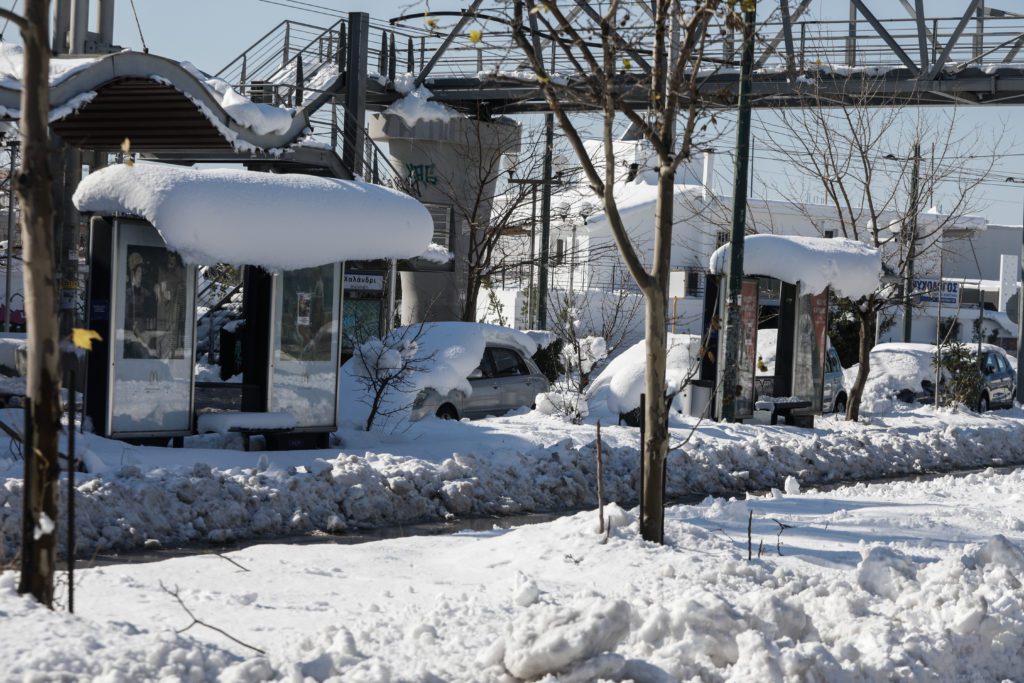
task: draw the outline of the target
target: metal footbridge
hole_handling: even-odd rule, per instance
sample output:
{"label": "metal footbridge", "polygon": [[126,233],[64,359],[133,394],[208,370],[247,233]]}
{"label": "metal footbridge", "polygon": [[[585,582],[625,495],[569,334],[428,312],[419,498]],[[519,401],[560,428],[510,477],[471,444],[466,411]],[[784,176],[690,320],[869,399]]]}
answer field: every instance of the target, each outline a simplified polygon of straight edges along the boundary
{"label": "metal footbridge", "polygon": [[[241,161],[252,166],[280,166],[344,177],[356,175],[398,186],[404,181],[364,133],[365,113],[382,110],[419,84],[428,87],[434,99],[476,118],[547,110],[547,104],[513,39],[512,23],[504,4],[476,1],[460,12],[409,15],[384,21],[371,20],[365,13],[351,13],[324,27],[288,19],[272,29],[216,74],[203,74],[186,65],[148,53],[119,52],[83,60],[78,56],[53,58],[57,75],[51,79],[52,129],[68,143],[85,150],[116,151],[127,136],[135,152],[169,160]],[[753,89],[755,107],[805,106],[809,103],[854,102],[878,105],[1024,104],[1024,14],[995,8],[980,0],[965,0],[958,11],[945,16],[928,16],[924,0],[782,0],[760,3]],[[624,101],[642,110],[649,95],[647,79],[652,19],[648,2],[623,2],[629,12],[619,31],[623,61],[615,80]],[[710,26],[697,96],[706,107],[732,108],[738,87],[739,35],[719,24]],[[291,112],[291,125],[266,132],[235,110],[218,89],[228,85],[251,103],[285,107]],[[534,42],[551,72],[564,79],[565,88],[583,87],[557,33],[540,24]],[[606,3],[577,0],[559,5],[573,23],[594,26]],[[20,83],[0,80],[0,115],[15,120],[20,103]],[[570,101],[569,108],[587,109],[586,97]]]}

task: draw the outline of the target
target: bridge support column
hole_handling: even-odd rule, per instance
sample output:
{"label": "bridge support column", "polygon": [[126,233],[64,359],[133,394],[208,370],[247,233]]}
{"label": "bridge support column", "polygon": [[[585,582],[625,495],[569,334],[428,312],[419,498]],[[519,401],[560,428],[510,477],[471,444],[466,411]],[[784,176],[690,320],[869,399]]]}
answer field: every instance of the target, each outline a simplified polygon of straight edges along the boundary
{"label": "bridge support column", "polygon": [[[369,118],[369,132],[374,141],[387,141],[392,164],[418,188],[420,201],[429,204],[435,220],[435,242],[443,238],[443,221],[448,220],[447,246],[454,256],[451,270],[405,271],[401,273],[401,323],[408,324],[429,321],[476,319],[475,309],[464,315],[467,306],[471,230],[487,230],[502,154],[518,151],[520,131],[518,124],[505,120],[493,123],[484,122],[457,115],[446,121],[419,121],[410,126],[401,117],[390,114],[376,114]],[[469,225],[474,215],[476,225]]]}

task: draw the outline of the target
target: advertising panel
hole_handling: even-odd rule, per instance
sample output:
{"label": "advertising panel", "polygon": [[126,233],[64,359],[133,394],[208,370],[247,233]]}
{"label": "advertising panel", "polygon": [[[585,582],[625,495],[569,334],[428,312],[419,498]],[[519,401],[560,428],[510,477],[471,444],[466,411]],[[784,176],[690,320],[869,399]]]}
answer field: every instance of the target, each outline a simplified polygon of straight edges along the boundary
{"label": "advertising panel", "polygon": [[792,385],[793,397],[808,401],[812,406],[803,413],[820,414],[822,410],[825,360],[828,320],[828,289],[817,295],[802,294],[797,299],[794,336]]}
{"label": "advertising panel", "polygon": [[340,334],[340,300],[341,264],[328,264],[323,266],[276,273],[274,277],[274,313],[271,366],[268,410],[287,412],[294,416],[299,427],[334,429],[336,424],[339,340]]}
{"label": "advertising panel", "polygon": [[113,348],[113,356],[108,434],[129,436],[185,434],[191,432],[194,372],[194,325],[195,267],[184,264],[178,254],[167,249],[156,228],[141,222],[118,221],[115,225],[114,256],[114,313],[111,317]]}

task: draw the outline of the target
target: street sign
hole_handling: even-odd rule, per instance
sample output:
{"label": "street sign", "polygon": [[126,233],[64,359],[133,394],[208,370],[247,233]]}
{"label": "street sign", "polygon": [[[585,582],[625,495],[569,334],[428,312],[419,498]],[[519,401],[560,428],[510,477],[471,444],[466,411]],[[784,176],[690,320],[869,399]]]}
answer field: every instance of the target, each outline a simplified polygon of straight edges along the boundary
{"label": "street sign", "polygon": [[919,303],[938,303],[941,299],[941,304],[957,304],[959,300],[959,283],[945,281],[941,282],[937,279],[931,278],[916,278],[912,280],[911,289]]}

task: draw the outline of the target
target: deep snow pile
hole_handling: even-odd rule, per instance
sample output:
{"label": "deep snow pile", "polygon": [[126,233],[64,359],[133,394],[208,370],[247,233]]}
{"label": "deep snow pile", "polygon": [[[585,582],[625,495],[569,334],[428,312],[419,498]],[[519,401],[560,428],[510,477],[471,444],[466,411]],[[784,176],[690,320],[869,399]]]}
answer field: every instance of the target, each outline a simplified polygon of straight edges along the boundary
{"label": "deep snow pile", "polygon": [[[590,510],[545,524],[440,537],[416,537],[348,546],[255,546],[223,556],[205,555],[131,566],[113,566],[79,571],[75,616],[34,608],[13,594],[11,575],[0,576],[1,655],[18,676],[63,674],[83,678],[185,678],[214,681],[217,667],[227,667],[218,680],[469,681],[483,683],[517,680],[666,682],[827,681],[994,681],[1015,679],[1024,668],[1024,554],[1021,550],[1024,473],[997,474],[991,470],[965,477],[842,488],[829,493],[781,494],[743,500],[711,500],[667,509],[664,547],[640,541],[635,511],[607,507],[608,534],[598,533],[596,512]],[[212,631],[195,626],[186,637],[170,632],[191,620],[162,586],[174,589],[195,616],[266,652],[260,656]]]}
{"label": "deep snow pile", "polygon": [[[627,413],[639,407],[640,397],[643,392],[646,363],[646,342],[642,341],[627,349],[612,360],[593,381],[587,391],[587,398],[591,414],[607,414],[612,416]],[[686,380],[694,378],[699,360],[700,336],[669,333],[667,341],[666,374],[667,390],[671,395],[679,392]]]}
{"label": "deep snow pile", "polygon": [[[296,269],[349,260],[414,257],[422,253],[430,241],[434,225],[426,209],[414,198],[378,185],[298,174],[272,174],[233,169],[202,170],[157,164],[117,164],[89,174],[79,185],[72,198],[79,211],[110,214],[125,213],[143,217],[155,226],[169,247],[189,262],[209,264],[218,263],[259,265],[269,268]],[[371,225],[382,227],[374,231],[366,228]]]}
{"label": "deep snow pile", "polygon": [[[935,381],[935,371],[933,363],[936,350],[935,345],[916,343],[894,343],[877,344],[870,352],[870,372],[862,398],[862,408],[871,411],[890,411],[896,406],[896,394],[906,389],[916,393],[922,391],[922,380]],[[844,382],[847,387],[853,387],[860,364],[855,364],[844,371]]]}
{"label": "deep snow pile", "polygon": [[[744,241],[743,264],[745,274],[773,277],[788,283],[802,283],[803,293],[816,294],[831,286],[838,295],[855,300],[878,289],[882,269],[880,252],[866,244],[853,240],[838,238],[831,239],[780,235],[760,234],[746,237]],[[715,251],[710,258],[710,271],[715,274],[727,273],[732,247],[727,243]]]}

